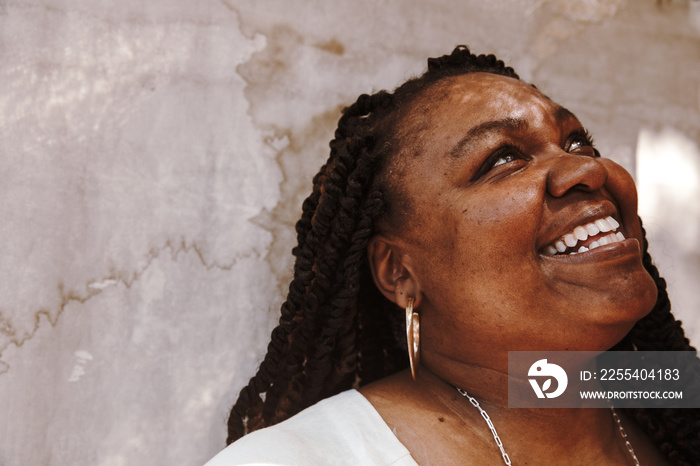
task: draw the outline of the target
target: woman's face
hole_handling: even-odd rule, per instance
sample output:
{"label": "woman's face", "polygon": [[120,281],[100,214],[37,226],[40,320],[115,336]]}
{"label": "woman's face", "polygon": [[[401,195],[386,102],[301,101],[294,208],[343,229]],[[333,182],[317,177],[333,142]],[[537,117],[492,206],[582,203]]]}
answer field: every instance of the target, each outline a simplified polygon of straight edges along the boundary
{"label": "woman's face", "polygon": [[[636,321],[650,311],[656,299],[656,286],[641,263],[641,232],[637,218],[636,191],[631,175],[609,159],[597,158],[586,132],[576,117],[529,85],[510,78],[484,73],[476,73],[444,79],[417,98],[400,124],[404,151],[390,167],[394,181],[410,206],[405,229],[392,232],[404,262],[420,288],[421,351],[427,365],[432,355],[478,361],[495,357],[502,363],[505,350],[605,350],[624,336]],[[587,245],[589,250],[572,256],[556,249],[575,238],[575,250]],[[611,232],[595,232],[612,216],[625,239]],[[590,248],[595,239],[599,247]]]}

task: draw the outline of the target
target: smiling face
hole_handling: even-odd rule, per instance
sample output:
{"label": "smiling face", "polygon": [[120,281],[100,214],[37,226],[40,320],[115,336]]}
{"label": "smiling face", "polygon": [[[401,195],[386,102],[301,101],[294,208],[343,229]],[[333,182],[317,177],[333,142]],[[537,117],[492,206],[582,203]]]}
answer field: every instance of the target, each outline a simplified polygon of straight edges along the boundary
{"label": "smiling face", "polygon": [[636,210],[636,192],[632,178],[620,165],[598,156],[580,122],[570,113],[527,84],[514,79],[486,73],[475,73],[443,79],[415,99],[399,123],[402,151],[387,168],[387,180],[408,202],[408,214],[399,229],[387,223],[382,230],[414,282],[421,319],[421,352],[428,367],[442,358],[471,362],[502,364],[509,350],[604,350],[621,340],[635,322],[650,311],[656,299],[656,286],[641,264],[641,233]]}

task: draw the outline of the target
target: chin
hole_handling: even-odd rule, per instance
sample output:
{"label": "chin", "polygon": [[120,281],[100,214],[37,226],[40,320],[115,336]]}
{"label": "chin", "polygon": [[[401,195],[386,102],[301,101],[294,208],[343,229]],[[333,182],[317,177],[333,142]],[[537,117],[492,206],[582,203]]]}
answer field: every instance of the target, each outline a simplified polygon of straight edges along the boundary
{"label": "chin", "polygon": [[655,306],[658,294],[657,286],[653,279],[644,268],[635,272],[621,275],[611,290],[604,305],[607,309],[602,318],[602,322],[615,323],[628,323],[630,328],[638,321],[650,313]]}
{"label": "chin", "polygon": [[618,344],[623,338],[627,336],[637,322],[645,317],[653,310],[657,300],[658,291],[653,279],[648,273],[644,273],[645,277],[637,283],[639,284],[625,293],[619,294],[611,304],[607,315],[601,323],[607,327],[607,333],[610,339],[603,346],[609,349]]}

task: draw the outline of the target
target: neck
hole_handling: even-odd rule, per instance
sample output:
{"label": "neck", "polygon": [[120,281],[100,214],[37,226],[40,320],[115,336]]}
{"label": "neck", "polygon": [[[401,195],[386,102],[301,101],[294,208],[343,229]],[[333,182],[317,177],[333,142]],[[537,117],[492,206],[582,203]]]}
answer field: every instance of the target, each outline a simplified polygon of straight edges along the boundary
{"label": "neck", "polygon": [[[417,375],[416,383],[435,397],[444,406],[469,423],[483,424],[484,432],[489,433],[488,427],[477,409],[465,398],[459,395],[455,387],[463,389],[476,399],[491,419],[508,453],[515,458],[527,458],[532,452],[532,445],[546,445],[553,463],[572,456],[575,451],[578,458],[584,458],[589,452],[620,458],[620,438],[609,409],[519,408],[508,409],[508,382],[506,373],[479,366],[463,366],[459,377],[442,378],[423,365]],[[541,450],[537,456],[542,459]]]}

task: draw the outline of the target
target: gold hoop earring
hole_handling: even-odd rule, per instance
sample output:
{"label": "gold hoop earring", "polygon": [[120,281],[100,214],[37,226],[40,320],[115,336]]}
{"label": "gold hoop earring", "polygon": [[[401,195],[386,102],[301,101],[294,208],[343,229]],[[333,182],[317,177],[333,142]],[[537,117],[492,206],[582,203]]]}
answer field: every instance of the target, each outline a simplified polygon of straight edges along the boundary
{"label": "gold hoop earring", "polygon": [[408,298],[406,306],[406,330],[408,353],[412,378],[415,380],[415,374],[419,364],[420,357],[419,353],[420,345],[420,321],[419,314],[413,311],[414,298]]}

